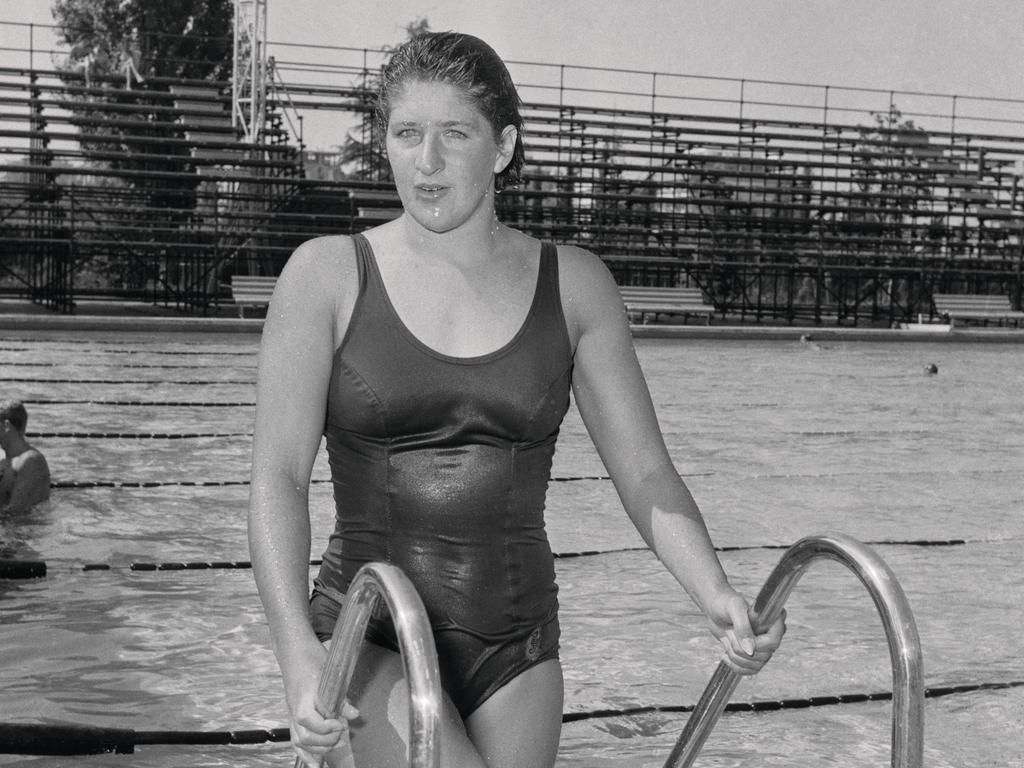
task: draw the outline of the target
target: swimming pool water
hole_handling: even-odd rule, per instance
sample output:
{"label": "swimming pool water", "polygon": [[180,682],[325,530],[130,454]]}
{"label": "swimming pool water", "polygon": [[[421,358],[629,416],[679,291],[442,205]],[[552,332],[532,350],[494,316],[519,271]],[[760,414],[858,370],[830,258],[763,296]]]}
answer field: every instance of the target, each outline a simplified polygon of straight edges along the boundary
{"label": "swimming pool water", "polygon": [[[46,579],[0,583],[0,722],[63,722],[151,730],[268,729],[286,724],[281,687],[249,570],[136,571],[131,563],[246,561],[245,518],[257,338],[81,335],[71,340],[42,334],[0,336],[0,389],[28,401],[31,431],[50,461],[56,485],[53,500],[26,517],[0,521],[0,557],[43,558],[50,568]],[[637,346],[673,457],[704,511],[716,545],[735,584],[754,595],[786,546],[804,535],[839,531],[870,542],[895,571],[908,596],[921,633],[927,686],[1024,681],[1021,547],[1024,542],[1024,355],[1016,345],[671,341],[642,340]],[[554,550],[563,553],[597,550],[605,554],[558,559],[568,713],[695,704],[716,662],[715,650],[695,609],[632,531],[574,410],[562,430],[549,493],[548,528]],[[853,575],[832,562],[814,564],[788,601],[789,630],[784,646],[760,677],[742,682],[734,698],[744,702],[890,690],[888,653],[878,615]],[[889,765],[889,703],[879,702],[723,716],[696,763],[701,766]],[[1024,766],[1024,687],[934,697],[926,703],[925,766]],[[685,720],[685,713],[651,712],[568,723],[564,730],[559,766],[661,766]],[[72,758],[85,766],[289,765],[287,744],[242,747],[139,747],[137,754]],[[325,456],[314,468],[311,502],[317,557],[331,525],[332,504]],[[69,758],[0,756],[0,765],[67,766]],[[955,540],[963,544],[919,546],[907,542]],[[939,366],[937,377],[921,372],[928,361]],[[108,570],[83,571],[84,564],[108,564]]]}

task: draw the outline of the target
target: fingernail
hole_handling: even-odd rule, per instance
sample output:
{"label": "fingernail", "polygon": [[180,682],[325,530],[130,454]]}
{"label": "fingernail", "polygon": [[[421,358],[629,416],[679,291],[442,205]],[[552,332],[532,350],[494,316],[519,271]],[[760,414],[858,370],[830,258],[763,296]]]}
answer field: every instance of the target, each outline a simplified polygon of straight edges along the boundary
{"label": "fingernail", "polygon": [[753,641],[749,639],[743,639],[740,644],[742,648],[747,655],[753,655],[755,651],[755,647]]}

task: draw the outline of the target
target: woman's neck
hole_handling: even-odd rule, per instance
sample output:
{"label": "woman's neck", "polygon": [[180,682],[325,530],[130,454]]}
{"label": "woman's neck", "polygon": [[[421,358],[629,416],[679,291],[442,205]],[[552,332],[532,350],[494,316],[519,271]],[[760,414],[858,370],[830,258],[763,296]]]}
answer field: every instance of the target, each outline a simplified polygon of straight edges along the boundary
{"label": "woman's neck", "polygon": [[506,227],[499,223],[492,207],[487,215],[475,216],[458,227],[444,232],[435,232],[426,228],[406,213],[396,221],[397,229],[396,234],[402,245],[410,252],[429,259],[440,259],[466,266],[473,266],[489,260],[499,253],[501,243],[508,231]]}

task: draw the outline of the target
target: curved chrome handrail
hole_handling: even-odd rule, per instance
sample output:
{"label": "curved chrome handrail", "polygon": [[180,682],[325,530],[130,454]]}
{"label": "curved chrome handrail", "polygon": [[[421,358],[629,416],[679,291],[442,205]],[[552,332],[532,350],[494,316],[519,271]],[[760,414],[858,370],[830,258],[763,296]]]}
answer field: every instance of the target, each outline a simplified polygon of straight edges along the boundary
{"label": "curved chrome handrail", "polygon": [[[923,756],[923,722],[924,688],[922,655],[917,628],[906,597],[894,574],[880,557],[864,544],[846,535],[835,534],[802,538],[784,554],[760,591],[754,606],[754,630],[761,634],[777,619],[790,592],[813,560],[823,558],[836,560],[852,570],[869,591],[882,619],[889,647],[893,673],[892,768],[921,768]],[[693,762],[741,677],[722,661],[716,670],[665,764],[665,768],[688,768]]]}
{"label": "curved chrome handrail", "polygon": [[[336,716],[349,685],[370,618],[382,596],[394,623],[409,693],[409,767],[414,768],[438,768],[440,743],[438,737],[441,708],[441,689],[436,650],[432,632],[423,604],[413,585],[399,568],[387,563],[373,562],[363,566],[353,579],[346,595],[344,608],[337,620],[328,656],[321,672],[317,694],[317,709],[326,716]],[[301,760],[296,758],[295,768],[302,768]]]}

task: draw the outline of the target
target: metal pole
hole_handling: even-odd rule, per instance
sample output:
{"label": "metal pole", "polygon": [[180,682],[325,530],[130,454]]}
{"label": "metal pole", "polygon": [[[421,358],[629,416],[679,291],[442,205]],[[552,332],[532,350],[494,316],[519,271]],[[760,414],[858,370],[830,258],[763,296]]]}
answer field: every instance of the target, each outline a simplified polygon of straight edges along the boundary
{"label": "metal pole", "polygon": [[[379,601],[382,597],[394,622],[409,692],[409,767],[414,768],[438,768],[440,756],[439,729],[441,710],[441,685],[433,634],[422,603],[412,584],[400,569],[393,565],[377,562],[364,565],[352,580],[346,595],[344,608],[336,623],[328,657],[321,672],[317,694],[317,708],[324,716],[333,717],[338,714],[353,674],[368,623]],[[302,768],[302,760],[296,757],[295,768]]]}
{"label": "metal pole", "polygon": [[[804,538],[787,550],[759,593],[754,608],[754,631],[762,634],[779,617],[786,599],[812,561],[823,558],[836,560],[851,569],[868,590],[881,616],[887,637],[893,674],[892,755],[891,768],[921,768],[923,756],[924,690],[922,657],[919,637],[908,601],[894,574],[880,557],[864,544],[848,536],[836,534]],[[725,707],[741,677],[722,661],[716,670],[665,764],[665,768],[689,768]]]}

